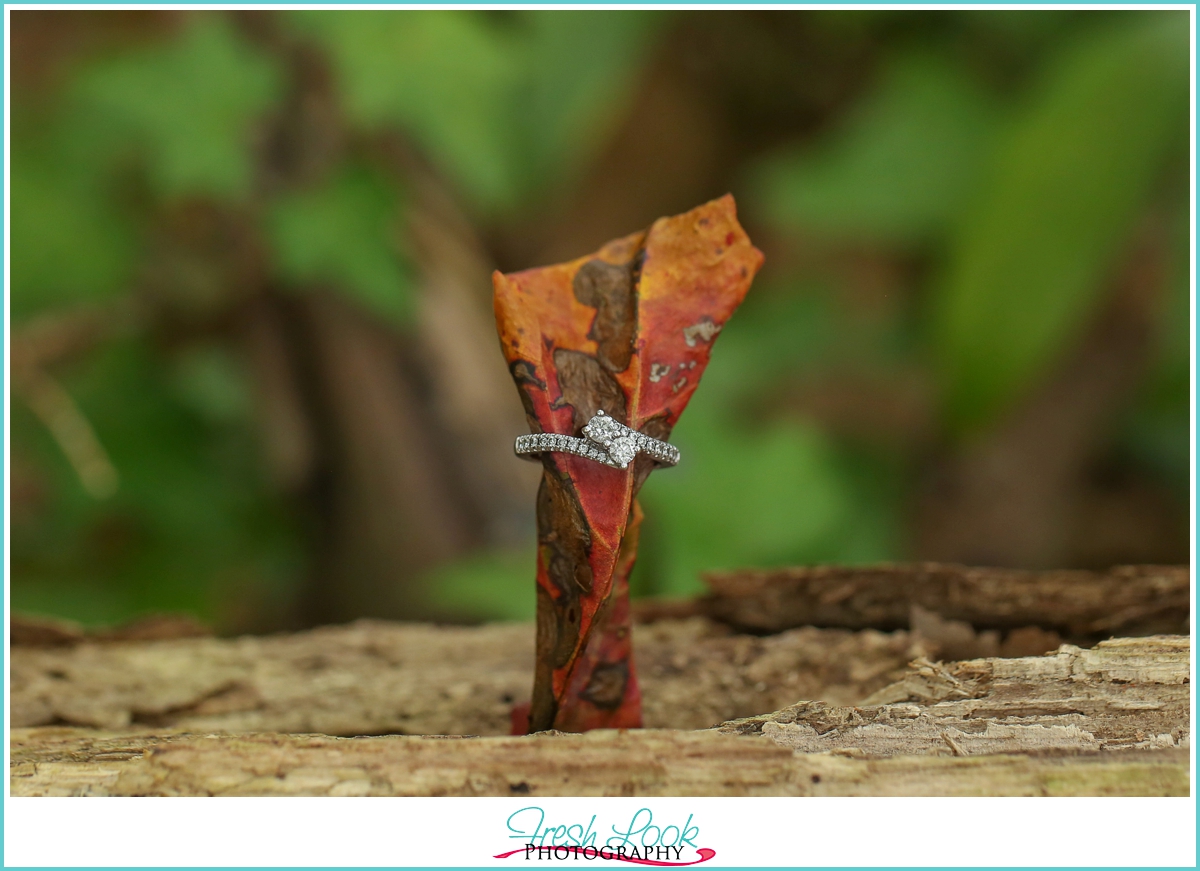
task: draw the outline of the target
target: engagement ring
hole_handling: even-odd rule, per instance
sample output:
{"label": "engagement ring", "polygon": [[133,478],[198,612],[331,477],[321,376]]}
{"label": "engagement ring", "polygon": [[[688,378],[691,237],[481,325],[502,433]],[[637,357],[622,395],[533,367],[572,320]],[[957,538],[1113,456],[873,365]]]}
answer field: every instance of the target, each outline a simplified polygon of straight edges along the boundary
{"label": "engagement ring", "polygon": [[549,433],[538,433],[520,436],[516,439],[515,452],[519,455],[531,455],[546,452],[563,452],[585,457],[612,467],[625,469],[638,453],[646,454],[662,465],[671,466],[677,464],[680,458],[679,450],[668,443],[646,435],[621,424],[601,410],[582,428],[585,438]]}

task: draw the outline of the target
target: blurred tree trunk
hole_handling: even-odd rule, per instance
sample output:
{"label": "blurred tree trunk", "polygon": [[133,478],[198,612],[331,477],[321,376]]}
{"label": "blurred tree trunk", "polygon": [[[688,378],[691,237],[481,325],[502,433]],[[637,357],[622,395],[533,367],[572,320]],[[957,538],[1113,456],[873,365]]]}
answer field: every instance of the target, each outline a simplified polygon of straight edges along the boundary
{"label": "blurred tree trunk", "polygon": [[442,184],[398,139],[354,143],[346,130],[326,59],[305,45],[290,42],[269,13],[246,13],[239,17],[249,34],[283,59],[290,74],[290,96],[267,138],[260,174],[267,189],[302,188],[326,175],[352,147],[396,174],[412,197],[406,218],[417,269],[417,319],[409,328],[383,325],[334,287],[282,289],[264,285],[246,312],[241,333],[258,388],[260,420],[266,453],[279,485],[306,504],[314,559],[298,617],[302,624],[337,622],[364,616],[413,619],[441,617],[423,595],[422,576],[440,564],[481,546],[520,543],[531,535],[536,471],[512,460],[511,439],[524,429],[520,406],[509,383],[492,324],[488,254]]}
{"label": "blurred tree trunk", "polygon": [[480,542],[473,533],[472,508],[451,475],[455,459],[420,394],[420,373],[407,357],[404,341],[363,315],[337,294],[317,291],[283,305],[290,331],[291,362],[301,377],[306,421],[302,424],[316,446],[303,491],[313,504],[315,560],[303,613],[306,623],[342,622],[362,615],[404,617],[427,615],[417,586],[422,573]]}
{"label": "blurred tree trunk", "polygon": [[1105,481],[1097,464],[1111,448],[1103,439],[1112,432],[1114,420],[1141,383],[1152,358],[1166,294],[1166,235],[1153,215],[1133,240],[1121,269],[1113,276],[1108,298],[1077,343],[1016,408],[995,425],[960,446],[942,451],[926,472],[924,491],[919,495],[915,549],[923,558],[972,564],[1034,568],[1067,566],[1103,569],[1121,561],[1188,562],[1186,530],[1169,500],[1136,481]]}

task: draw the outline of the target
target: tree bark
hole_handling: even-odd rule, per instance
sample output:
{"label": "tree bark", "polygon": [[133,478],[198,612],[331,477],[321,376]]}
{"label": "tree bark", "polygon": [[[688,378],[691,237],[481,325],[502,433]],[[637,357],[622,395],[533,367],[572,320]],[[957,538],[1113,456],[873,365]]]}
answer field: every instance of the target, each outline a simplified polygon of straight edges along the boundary
{"label": "tree bark", "polygon": [[835,706],[820,702],[803,702],[765,716],[723,724],[720,731],[763,735],[781,745],[803,753],[832,752],[863,756],[938,755],[969,756],[1002,753],[1080,752],[1187,748],[1190,743],[1189,639],[1177,635],[1132,639],[1113,639],[1088,650],[1066,645],[1054,654],[1038,657],[975,660],[944,665],[918,660],[902,680],[876,692],[860,707]]}
{"label": "tree bark", "polygon": [[[229,639],[191,638],[135,643],[77,639],[67,647],[14,647],[11,658],[12,726],[63,724],[118,730],[132,726],[217,731],[319,732],[330,735],[440,734],[509,735],[511,704],[528,698],[534,665],[534,628],[526,623],[454,627],[364,621],[289,635]],[[634,626],[647,725],[656,728],[701,729],[731,719],[776,710],[803,698],[821,698],[839,704],[854,704],[901,676],[908,661],[930,650],[910,634],[800,629],[765,638],[738,634],[704,617]]]}
{"label": "tree bark", "polygon": [[1101,572],[1071,570],[1035,571],[995,568],[973,568],[950,564],[922,563],[857,567],[834,566],[712,572],[704,576],[711,593],[698,610],[744,631],[777,632],[797,626],[893,629],[910,627],[914,607],[981,629],[1013,630],[1033,626],[1056,631],[1071,641],[1095,641],[1117,634],[1187,633],[1190,610],[1188,568],[1184,566],[1124,566]]}
{"label": "tree bark", "polygon": [[992,755],[968,758],[905,756],[882,759],[860,759],[824,754],[796,754],[768,740],[701,732],[650,730],[597,730],[586,734],[546,733],[532,736],[459,739],[404,737],[346,739],[276,734],[205,736],[174,734],[108,735],[61,729],[14,730],[11,785],[13,796],[81,795],[392,796],[544,796],[1061,795],[1188,795],[1188,752],[1180,749],[1077,756]]}
{"label": "tree bark", "polygon": [[[803,703],[708,730],[600,730],[581,735],[550,733],[535,736],[462,738],[393,736],[340,739],[321,734],[196,734],[180,728],[106,731],[56,727],[12,730],[12,795],[1188,795],[1190,640],[1181,636],[1113,640],[1088,651],[1069,646],[1044,657],[978,660],[937,666],[921,660],[858,707]],[[184,685],[200,658],[195,649],[171,652],[170,645],[211,645],[206,656],[231,668],[241,655],[259,663],[266,643],[285,645],[295,638],[78,645],[71,649],[15,651],[13,718],[30,703],[29,670],[36,665],[51,680],[84,680],[84,664],[115,656],[99,673],[124,661],[126,709],[141,686],[155,685],[161,705],[171,684]],[[386,671],[391,657],[429,647],[442,630],[421,626],[386,627],[398,636],[411,636],[410,647],[367,624],[323,633],[334,637],[313,643],[322,632],[306,633],[298,648],[372,657]],[[345,704],[346,666],[322,677],[332,662],[312,658],[306,680],[312,693],[292,710]],[[240,722],[220,706],[244,707],[244,696],[233,689],[162,717],[208,732],[206,715],[227,728]],[[446,691],[480,705],[472,683],[444,685]],[[696,652],[705,642],[680,634],[673,655]],[[787,648],[765,648],[745,669],[752,670]],[[885,638],[876,632],[843,633],[844,644],[850,639]],[[793,642],[810,629],[779,636]],[[687,692],[720,692],[711,685]],[[706,661],[693,675],[713,667]],[[422,673],[415,660],[407,670]]]}

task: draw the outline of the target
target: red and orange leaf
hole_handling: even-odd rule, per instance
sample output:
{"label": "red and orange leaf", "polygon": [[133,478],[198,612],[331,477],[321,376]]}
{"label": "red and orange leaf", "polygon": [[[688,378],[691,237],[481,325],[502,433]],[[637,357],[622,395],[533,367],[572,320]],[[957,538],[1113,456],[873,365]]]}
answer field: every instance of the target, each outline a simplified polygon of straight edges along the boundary
{"label": "red and orange leaf", "polygon": [[[706,368],[715,338],[744,297],[763,259],[737,222],[733,197],[727,196],[677,216],[657,220],[649,230],[611,242],[592,255],[563,264],[494,277],[495,310],[502,347],[533,430],[575,436],[600,409],[622,423],[659,439],[667,439]],[[642,720],[629,631],[628,576],[636,557],[636,529],[641,516],[634,497],[653,465],[644,455],[622,470],[570,454],[543,454],[544,474],[537,505],[539,542],[537,670],[528,721],[529,730],[639,726]]]}

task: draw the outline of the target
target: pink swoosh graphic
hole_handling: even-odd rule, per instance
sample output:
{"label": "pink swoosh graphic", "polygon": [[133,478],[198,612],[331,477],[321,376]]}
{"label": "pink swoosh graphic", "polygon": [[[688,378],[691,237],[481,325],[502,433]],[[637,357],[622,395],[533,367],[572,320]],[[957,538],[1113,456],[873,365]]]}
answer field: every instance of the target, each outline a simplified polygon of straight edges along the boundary
{"label": "pink swoosh graphic", "polygon": [[[614,852],[607,858],[641,865],[675,867],[695,865],[711,860],[716,854],[714,849],[706,848],[697,848],[697,852],[700,858],[687,862],[674,862],[644,859],[618,855]],[[520,853],[525,853],[525,847],[496,855],[493,858],[504,859]],[[583,848],[575,846],[566,847],[570,852],[582,854]],[[594,858],[604,859],[603,855]]]}

